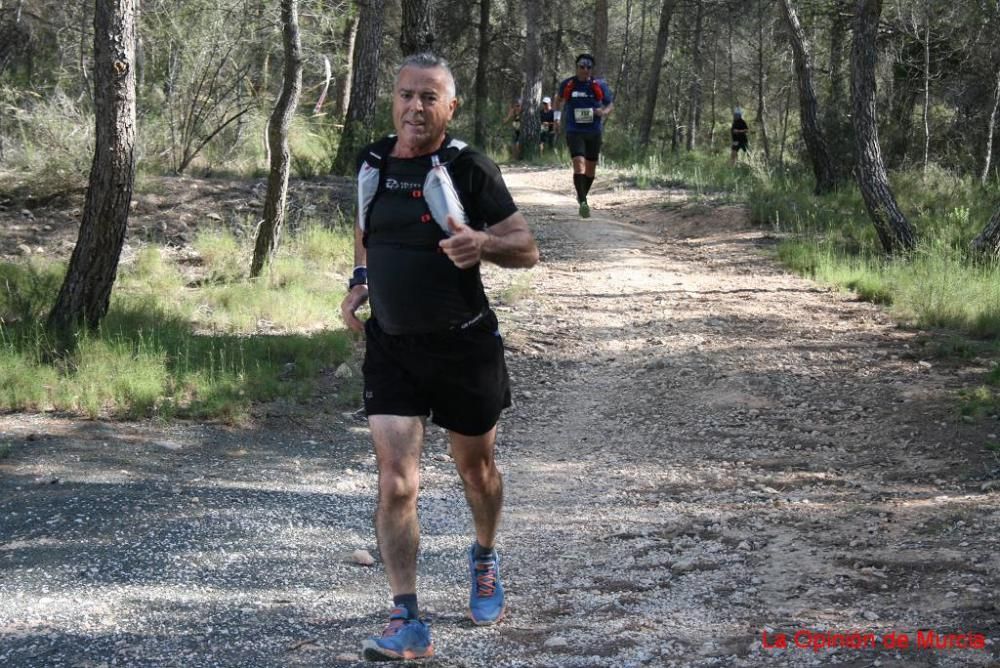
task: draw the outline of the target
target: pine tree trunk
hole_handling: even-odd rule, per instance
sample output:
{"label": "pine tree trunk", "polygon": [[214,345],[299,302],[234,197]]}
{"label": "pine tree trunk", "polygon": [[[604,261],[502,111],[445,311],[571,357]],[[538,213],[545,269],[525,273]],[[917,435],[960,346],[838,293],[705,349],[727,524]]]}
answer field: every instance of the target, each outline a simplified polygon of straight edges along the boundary
{"label": "pine tree trunk", "polygon": [[552,74],[551,86],[550,90],[554,100],[559,93],[558,86],[563,77],[563,69],[560,64],[563,57],[564,21],[564,14],[562,4],[562,0],[553,0],[555,6],[553,13],[556,17],[556,27],[553,41],[552,42],[554,56],[551,61],[554,67]]}
{"label": "pine tree trunk", "polygon": [[930,13],[927,4],[927,0],[925,0],[925,11],[924,15],[925,23],[924,56],[924,94],[922,118],[924,135],[923,158],[922,168],[925,175],[928,168],[929,160],[930,134],[929,115],[930,111],[930,97],[929,93],[930,83]]}
{"label": "pine tree trunk", "polygon": [[542,86],[542,68],[541,35],[543,27],[543,9],[540,2],[524,2],[524,7],[527,30],[523,66],[525,77],[525,87],[522,93],[521,143],[522,157],[530,159],[538,154],[540,141],[540,106]]}
{"label": "pine tree trunk", "polygon": [[625,91],[628,87],[627,81],[628,67],[628,61],[631,54],[630,47],[632,12],[632,0],[626,0],[624,35],[617,76],[614,87],[614,91]]}
{"label": "pine tree trunk", "polygon": [[882,0],[857,0],[851,60],[851,85],[853,118],[858,162],[856,172],[858,183],[870,216],[886,254],[912,251],[916,244],[916,233],[899,208],[890,187],[880,148],[877,125],[875,68],[877,55],[876,38],[882,7]]}
{"label": "pine tree trunk", "polygon": [[784,166],[784,156],[786,145],[789,112],[791,105],[791,94],[792,90],[789,85],[786,90],[783,106],[781,130],[779,145],[778,165]]}
{"label": "pine tree trunk", "polygon": [[819,123],[818,105],[813,85],[812,62],[805,34],[790,0],[782,0],[782,5],[790,34],[799,91],[800,122],[804,141],[811,160],[816,181],[814,192],[819,195],[831,191],[835,185],[835,176],[833,164],[826,140]]}
{"label": "pine tree trunk", "polygon": [[400,46],[403,56],[425,52],[432,51],[435,38],[432,22],[431,9],[432,0],[402,0],[402,15],[400,41]]}
{"label": "pine tree trunk", "polygon": [[765,13],[763,0],[759,0],[757,9],[758,13],[757,83],[757,113],[755,118],[766,162],[770,162],[770,147],[767,126],[767,118],[766,97],[768,69],[765,65],[764,53],[765,43],[764,33]]}
{"label": "pine tree trunk", "polygon": [[713,55],[712,60],[712,78],[710,102],[710,113],[711,117],[709,130],[708,141],[709,148],[714,150],[714,145],[717,121],[717,104],[718,68],[717,49],[713,48],[712,51]]}
{"label": "pine tree trunk", "polygon": [[488,74],[489,70],[490,37],[489,33],[490,23],[491,0],[480,0],[480,16],[478,30],[478,58],[476,74],[475,95],[474,142],[476,146],[485,149],[487,141],[488,94],[489,90]]}
{"label": "pine tree trunk", "polygon": [[47,326],[61,337],[80,325],[95,329],[107,313],[126,231],[135,174],[136,102],[135,80],[136,0],[96,0],[94,20],[94,71],[96,132],[95,149],[79,235],[60,292],[48,317]]}
{"label": "pine tree trunk", "polygon": [[303,65],[297,11],[298,0],[281,0],[284,58],[282,90],[270,118],[268,132],[271,161],[262,222],[258,230],[250,271],[251,278],[259,277],[265,265],[269,263],[277,247],[285,217],[290,161],[290,154],[288,142],[288,130],[294,117],[301,91]]}
{"label": "pine tree trunk", "polygon": [[658,94],[662,67],[669,40],[671,19],[674,11],[675,0],[664,0],[661,10],[657,40],[649,75],[644,112],[640,122],[639,135],[640,146],[648,146],[658,101]]}
{"label": "pine tree trunk", "polygon": [[1000,208],[998,208],[986,226],[978,236],[972,241],[972,248],[974,252],[983,256],[993,259],[1000,259]]}
{"label": "pine tree trunk", "polygon": [[1000,70],[997,74],[993,108],[989,118],[987,133],[984,166],[981,176],[981,182],[984,186],[988,183],[993,150],[993,143],[996,126],[996,120],[998,112],[1000,109]]}
{"label": "pine tree trunk", "polygon": [[350,101],[334,166],[334,172],[345,175],[353,171],[355,158],[360,149],[371,140],[374,123],[378,73],[380,65],[381,45],[383,32],[385,0],[356,0],[360,9],[359,24],[359,33],[354,52]]}
{"label": "pine tree trunk", "polygon": [[703,29],[703,3],[698,0],[696,10],[695,28],[692,39],[692,75],[689,89],[687,125],[688,123],[688,131],[686,147],[688,151],[694,150],[697,145],[701,111],[701,104],[703,65],[702,43]]}
{"label": "pine tree trunk", "polygon": [[347,27],[344,40],[346,44],[346,61],[344,72],[340,77],[340,83],[337,88],[337,96],[334,117],[337,122],[342,120],[348,108],[351,95],[351,83],[353,67],[353,60],[361,13],[356,11],[354,16]]}
{"label": "pine tree trunk", "polygon": [[828,102],[825,115],[827,129],[835,126],[839,106],[838,102],[844,99],[845,93],[843,71],[844,49],[845,37],[849,23],[842,11],[841,4],[843,0],[838,0],[833,9],[835,13],[830,28],[830,36],[828,70],[829,74],[828,85]]}
{"label": "pine tree trunk", "polygon": [[[596,78],[605,78],[605,73],[609,71],[607,59],[608,55],[608,0],[595,0],[594,27],[592,46],[595,63],[592,76]],[[534,4],[538,0],[525,0],[525,4]]]}

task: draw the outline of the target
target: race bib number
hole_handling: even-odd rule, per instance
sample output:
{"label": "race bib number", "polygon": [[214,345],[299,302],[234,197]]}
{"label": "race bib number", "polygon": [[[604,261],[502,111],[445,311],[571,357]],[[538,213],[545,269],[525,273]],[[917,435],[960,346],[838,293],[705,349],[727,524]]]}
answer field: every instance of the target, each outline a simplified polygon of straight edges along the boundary
{"label": "race bib number", "polygon": [[574,119],[577,124],[592,124],[594,121],[594,108],[574,108]]}

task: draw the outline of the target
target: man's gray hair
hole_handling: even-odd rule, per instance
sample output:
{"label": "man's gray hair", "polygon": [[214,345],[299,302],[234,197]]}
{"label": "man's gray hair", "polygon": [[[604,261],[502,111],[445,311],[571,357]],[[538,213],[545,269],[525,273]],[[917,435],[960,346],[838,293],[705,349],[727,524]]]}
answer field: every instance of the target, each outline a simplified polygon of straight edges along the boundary
{"label": "man's gray hair", "polygon": [[405,67],[414,67],[420,69],[429,69],[440,68],[444,70],[446,74],[446,78],[447,92],[451,98],[455,98],[456,94],[456,89],[454,76],[449,65],[446,60],[430,52],[421,52],[423,53],[412,54],[405,57],[396,72],[395,80],[398,82],[400,74]]}

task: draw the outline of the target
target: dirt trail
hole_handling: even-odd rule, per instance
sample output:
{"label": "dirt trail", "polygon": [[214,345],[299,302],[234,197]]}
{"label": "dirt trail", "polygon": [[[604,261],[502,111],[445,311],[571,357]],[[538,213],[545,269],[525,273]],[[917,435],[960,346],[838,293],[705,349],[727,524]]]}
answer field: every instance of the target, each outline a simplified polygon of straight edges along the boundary
{"label": "dirt trail", "polygon": [[[505,174],[539,239],[544,261],[529,273],[486,270],[509,350],[516,405],[505,416],[499,442],[508,500],[501,541],[510,605],[508,619],[496,628],[475,629],[462,619],[466,588],[462,555],[470,533],[468,515],[439,430],[430,429],[422,491],[421,601],[433,616],[439,666],[989,666],[1000,661],[1000,492],[998,460],[983,447],[998,426],[960,422],[946,400],[971,371],[923,359],[919,336],[895,327],[879,309],[782,272],[768,256],[774,238],[747,225],[741,208],[690,203],[684,193],[605,186],[591,197],[595,217],[580,221],[568,192],[568,170],[521,170]],[[0,417],[0,438],[13,446],[0,468],[0,665],[353,666],[361,639],[383,624],[387,590],[382,570],[356,567],[345,556],[358,547],[375,552],[371,520],[376,472],[363,425],[316,401],[315,405],[264,410],[253,430],[204,425],[104,424],[36,416]],[[944,634],[983,634],[983,649],[916,649],[917,629]],[[795,639],[860,630],[862,646],[819,651],[795,647]],[[882,636],[906,632],[911,648],[885,648]],[[762,631],[772,646],[786,633],[789,648],[762,647]]]}

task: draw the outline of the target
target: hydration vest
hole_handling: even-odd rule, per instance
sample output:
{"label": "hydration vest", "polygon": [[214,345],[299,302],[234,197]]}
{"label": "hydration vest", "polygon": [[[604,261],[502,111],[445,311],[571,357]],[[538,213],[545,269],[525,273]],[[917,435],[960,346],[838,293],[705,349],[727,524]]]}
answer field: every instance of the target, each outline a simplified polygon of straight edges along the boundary
{"label": "hydration vest", "polygon": [[[452,235],[446,219],[449,215],[461,224],[468,224],[468,219],[452,179],[448,166],[468,148],[468,144],[449,137],[443,146],[430,156],[432,166],[426,175],[422,191],[422,196],[433,218],[446,236]],[[358,173],[357,210],[357,223],[367,242],[368,220],[372,203],[384,185],[383,175],[386,159],[397,141],[396,135],[391,135],[369,146]]]}
{"label": "hydration vest", "polygon": [[604,93],[602,88],[598,79],[592,78],[587,82],[582,82],[574,77],[567,82],[562,91],[560,97],[565,101],[570,101],[572,98],[572,93],[577,84],[589,84],[597,102],[602,102],[604,98]]}

